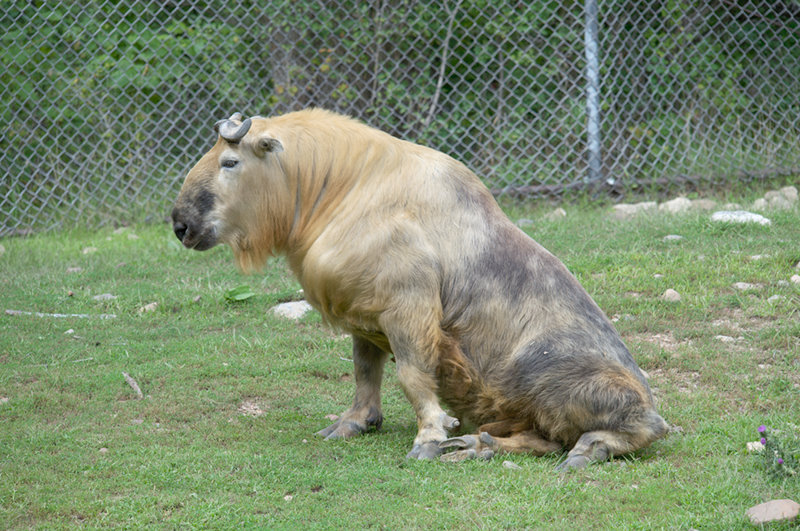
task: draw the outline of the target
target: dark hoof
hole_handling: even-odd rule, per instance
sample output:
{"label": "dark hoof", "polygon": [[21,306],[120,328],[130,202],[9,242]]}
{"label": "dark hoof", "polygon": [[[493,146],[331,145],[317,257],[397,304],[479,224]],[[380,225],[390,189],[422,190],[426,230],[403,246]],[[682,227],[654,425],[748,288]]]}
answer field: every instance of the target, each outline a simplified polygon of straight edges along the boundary
{"label": "dark hoof", "polygon": [[317,432],[315,435],[323,437],[327,440],[342,439],[350,438],[361,434],[365,432],[366,428],[361,426],[355,422],[351,421],[344,421],[340,420],[326,428]]}
{"label": "dark hoof", "polygon": [[591,461],[589,458],[583,455],[577,455],[573,456],[569,456],[561,463],[556,467],[556,470],[561,473],[565,473],[571,470],[585,468]]}
{"label": "dark hoof", "polygon": [[409,459],[430,460],[435,458],[442,454],[442,450],[439,446],[439,442],[433,441],[421,444],[415,444],[410,452],[405,456]]}

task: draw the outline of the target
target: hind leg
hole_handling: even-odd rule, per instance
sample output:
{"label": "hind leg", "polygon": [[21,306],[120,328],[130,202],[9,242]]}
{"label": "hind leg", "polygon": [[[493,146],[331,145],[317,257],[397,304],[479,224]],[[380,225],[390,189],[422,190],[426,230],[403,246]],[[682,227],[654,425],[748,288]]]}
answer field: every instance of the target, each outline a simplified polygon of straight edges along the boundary
{"label": "hind leg", "polygon": [[[490,459],[497,453],[524,453],[539,456],[561,451],[561,445],[543,438],[534,430],[525,430],[503,437],[491,435],[489,431],[480,431],[478,435],[467,435],[448,439],[439,444],[441,448],[456,448],[457,450],[442,456],[441,461],[456,462],[474,458]],[[502,423],[494,423],[480,427],[501,431],[507,426]]]}
{"label": "hind leg", "polygon": [[558,471],[565,472],[571,469],[580,469],[593,462],[606,460],[616,455],[628,453],[647,446],[655,440],[663,436],[667,430],[667,423],[656,413],[650,410],[641,421],[631,424],[636,428],[625,432],[606,430],[589,431],[582,434],[563,462],[556,467]]}

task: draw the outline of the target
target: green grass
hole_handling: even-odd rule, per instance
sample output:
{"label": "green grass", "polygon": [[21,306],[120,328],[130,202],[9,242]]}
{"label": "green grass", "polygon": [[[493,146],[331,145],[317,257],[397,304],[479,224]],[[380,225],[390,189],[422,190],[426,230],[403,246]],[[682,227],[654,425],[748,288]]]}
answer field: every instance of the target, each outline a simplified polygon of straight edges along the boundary
{"label": "green grass", "polygon": [[[617,326],[642,368],[648,372],[662,415],[678,429],[646,450],[561,477],[553,471],[559,457],[509,456],[452,465],[404,460],[416,430],[413,414],[397,384],[391,363],[384,382],[384,430],[344,442],[325,442],[312,436],[351,403],[353,387],[349,340],[322,325],[315,312],[297,322],[276,318],[269,310],[276,302],[298,298],[298,287],[281,259],[272,260],[263,274],[247,277],[236,272],[226,248],[199,253],[182,250],[165,224],[114,231],[54,233],[1,241],[6,250],[0,257],[0,310],[118,315],[110,320],[0,315],[0,528],[128,527],[261,528],[506,528],[747,529],[746,508],[773,498],[800,498],[800,479],[771,480],[745,448],[761,423],[779,429],[800,419],[800,286],[787,282],[800,258],[800,217],[796,211],[770,213],[772,227],[711,225],[706,214],[656,215],[625,222],[611,220],[604,209],[567,207],[567,219],[544,221],[545,206],[512,209],[512,216],[538,220],[528,232],[565,262]],[[241,303],[225,302],[225,292],[247,283],[257,295]],[[122,377],[123,370],[137,381],[146,397],[140,401]],[[683,301],[671,304],[659,298],[668,287],[679,291]],[[732,287],[734,281],[761,284],[761,289],[742,292]],[[259,408],[260,416],[244,415],[242,405]],[[521,466],[517,471],[500,466],[504,458]],[[106,292],[117,297],[99,302],[91,297]],[[140,307],[157,301],[155,311],[139,313]],[[684,236],[677,242],[663,242],[667,233]],[[718,335],[736,338],[725,344]]]}

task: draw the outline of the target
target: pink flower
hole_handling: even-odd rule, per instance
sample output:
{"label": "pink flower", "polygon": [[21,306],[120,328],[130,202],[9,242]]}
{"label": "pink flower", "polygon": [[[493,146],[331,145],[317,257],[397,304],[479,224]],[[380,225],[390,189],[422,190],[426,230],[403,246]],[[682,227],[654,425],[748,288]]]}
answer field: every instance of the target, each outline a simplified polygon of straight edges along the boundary
{"label": "pink flower", "polygon": [[762,437],[760,440],[760,441],[762,445],[766,445],[766,439]]}
{"label": "pink flower", "polygon": [[784,461],[782,458],[778,458],[777,461],[778,464],[781,465],[785,462]]}
{"label": "pink flower", "polygon": [[766,430],[766,426],[764,425],[762,425],[758,427],[758,432],[760,433],[764,433]]}

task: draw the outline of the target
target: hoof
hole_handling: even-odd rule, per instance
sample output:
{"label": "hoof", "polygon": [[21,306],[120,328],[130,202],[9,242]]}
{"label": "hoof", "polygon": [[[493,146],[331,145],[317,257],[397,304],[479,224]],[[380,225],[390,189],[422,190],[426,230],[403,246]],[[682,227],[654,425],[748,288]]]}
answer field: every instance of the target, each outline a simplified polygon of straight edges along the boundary
{"label": "hoof", "polygon": [[359,435],[365,432],[366,428],[362,427],[355,422],[351,421],[344,421],[340,420],[326,428],[317,432],[316,435],[325,438],[326,440],[345,439]]}
{"label": "hoof", "polygon": [[406,458],[410,459],[431,460],[441,455],[443,451],[439,446],[437,441],[430,442],[419,444],[415,444],[412,449],[407,455]]}
{"label": "hoof", "polygon": [[561,473],[565,473],[574,470],[584,468],[592,461],[589,458],[583,455],[577,455],[573,456],[568,456],[563,462],[556,466],[556,470]]}

